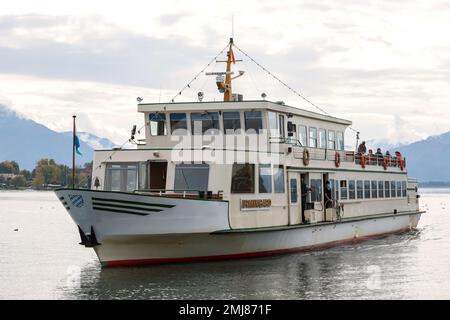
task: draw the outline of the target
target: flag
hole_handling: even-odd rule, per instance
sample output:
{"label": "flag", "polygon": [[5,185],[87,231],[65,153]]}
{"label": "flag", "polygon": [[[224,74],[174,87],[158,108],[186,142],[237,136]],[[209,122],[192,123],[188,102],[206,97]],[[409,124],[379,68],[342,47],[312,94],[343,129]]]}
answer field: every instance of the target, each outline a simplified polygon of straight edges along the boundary
{"label": "flag", "polygon": [[232,48],[230,48],[230,56],[231,60],[233,63],[234,65],[236,63],[234,55]]}
{"label": "flag", "polygon": [[79,150],[80,146],[80,142],[78,137],[79,136],[75,135],[75,145],[76,153],[82,156],[82,154]]}

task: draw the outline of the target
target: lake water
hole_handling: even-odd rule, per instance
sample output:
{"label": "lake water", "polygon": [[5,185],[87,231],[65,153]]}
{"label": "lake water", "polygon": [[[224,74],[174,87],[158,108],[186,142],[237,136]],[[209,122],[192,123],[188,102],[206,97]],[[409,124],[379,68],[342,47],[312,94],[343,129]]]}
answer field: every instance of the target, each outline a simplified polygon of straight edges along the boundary
{"label": "lake water", "polygon": [[274,257],[218,262],[179,264],[129,268],[101,269],[93,250],[78,245],[79,239],[77,228],[52,192],[18,191],[0,191],[0,299],[272,299],[450,299],[450,189],[421,189],[421,208],[429,211],[422,216],[417,230],[408,233],[310,253],[292,254]]}

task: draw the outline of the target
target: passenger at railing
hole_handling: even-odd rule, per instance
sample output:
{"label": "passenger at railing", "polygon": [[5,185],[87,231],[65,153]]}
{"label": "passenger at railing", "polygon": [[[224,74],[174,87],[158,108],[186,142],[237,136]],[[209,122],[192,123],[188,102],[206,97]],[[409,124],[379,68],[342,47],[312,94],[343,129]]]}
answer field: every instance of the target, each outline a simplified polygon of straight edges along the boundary
{"label": "passenger at railing", "polygon": [[368,151],[368,163],[371,165],[375,164],[374,163],[375,157],[373,153],[373,151],[374,150],[370,149]]}
{"label": "passenger at railing", "polygon": [[333,206],[332,192],[331,185],[329,181],[326,181],[325,188],[325,194],[324,192],[325,198],[325,208],[332,208]]}
{"label": "passenger at railing", "polygon": [[402,157],[401,153],[399,151],[395,151],[396,160],[396,164],[400,165],[400,162],[403,160]]}
{"label": "passenger at railing", "polygon": [[365,143],[365,141],[362,141],[358,148],[358,153],[361,154],[365,154],[367,151]]}
{"label": "passenger at railing", "polygon": [[388,160],[388,165],[390,166],[392,163],[392,157],[389,151],[386,151],[386,155],[385,156]]}
{"label": "passenger at railing", "polygon": [[383,157],[384,157],[382,152],[381,149],[382,148],[377,148],[377,152],[375,153],[375,157],[376,156],[378,161],[378,165],[382,165],[383,163]]}

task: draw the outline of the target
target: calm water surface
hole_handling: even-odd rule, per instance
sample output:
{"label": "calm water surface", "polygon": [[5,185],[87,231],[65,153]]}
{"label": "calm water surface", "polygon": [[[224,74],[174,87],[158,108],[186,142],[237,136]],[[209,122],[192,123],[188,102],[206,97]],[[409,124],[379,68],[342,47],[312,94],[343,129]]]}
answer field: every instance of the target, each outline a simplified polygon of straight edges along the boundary
{"label": "calm water surface", "polygon": [[93,250],[78,245],[79,237],[76,227],[53,193],[29,191],[20,192],[12,191],[0,191],[0,299],[244,299],[450,299],[450,189],[422,189],[421,207],[429,212],[423,215],[417,230],[409,233],[311,253],[303,253],[274,257],[218,262],[163,265],[133,268],[101,269]]}

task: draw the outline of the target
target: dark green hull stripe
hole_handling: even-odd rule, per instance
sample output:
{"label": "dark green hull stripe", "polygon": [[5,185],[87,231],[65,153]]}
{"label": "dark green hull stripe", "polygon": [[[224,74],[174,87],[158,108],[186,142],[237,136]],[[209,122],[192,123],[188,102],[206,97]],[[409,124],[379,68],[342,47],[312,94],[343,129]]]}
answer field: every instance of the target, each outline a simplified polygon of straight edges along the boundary
{"label": "dark green hull stripe", "polygon": [[135,201],[130,201],[114,199],[110,199],[102,198],[92,197],[92,200],[96,201],[113,202],[129,204],[132,204],[146,206],[169,208],[175,207],[175,205],[160,204],[152,203],[139,202]]}
{"label": "dark green hull stripe", "polygon": [[118,210],[105,208],[95,207],[94,205],[93,209],[96,210],[112,212],[127,214],[130,214],[144,216],[149,215],[146,213],[142,213],[129,211],[123,210]]}
{"label": "dark green hull stripe", "polygon": [[163,210],[164,209],[159,209],[145,208],[133,206],[128,206],[112,204],[97,202],[93,202],[93,206],[98,206],[115,208],[122,209],[122,208],[129,209],[144,211],[155,212],[159,212]]}

